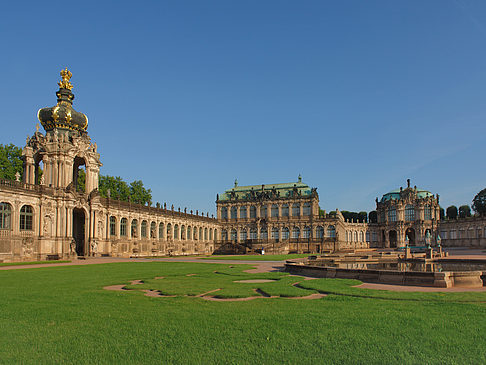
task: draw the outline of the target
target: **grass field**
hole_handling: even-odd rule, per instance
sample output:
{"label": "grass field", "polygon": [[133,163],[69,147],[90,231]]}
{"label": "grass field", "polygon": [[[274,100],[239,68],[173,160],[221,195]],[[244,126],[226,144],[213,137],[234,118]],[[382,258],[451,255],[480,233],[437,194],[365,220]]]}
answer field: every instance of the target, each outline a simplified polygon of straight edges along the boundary
{"label": "grass field", "polygon": [[[127,364],[131,363],[226,364],[314,364],[318,363],[431,364],[477,364],[486,362],[486,293],[393,293],[355,288],[356,281],[322,279],[302,281],[299,288],[289,285],[301,279],[280,273],[250,274],[242,272],[250,265],[161,262],[147,262],[54,267],[0,271],[0,363],[50,364],[59,363]],[[273,295],[293,295],[317,290],[333,294],[317,300],[266,298],[237,302],[213,302],[190,296],[216,288],[224,288],[223,297],[244,296],[260,285]],[[134,289],[154,289],[179,296],[163,298],[147,298],[140,290],[106,291],[103,286],[122,284]],[[256,278],[273,278],[276,282],[261,284],[240,284],[233,281]],[[143,285],[130,285],[130,280],[143,279]]]}
{"label": "grass field", "polygon": [[284,255],[233,255],[235,256],[229,255],[222,256],[216,255],[202,258],[202,259],[213,260],[227,260],[250,261],[280,261],[292,259],[297,258],[301,258],[308,257],[313,254],[286,254]]}

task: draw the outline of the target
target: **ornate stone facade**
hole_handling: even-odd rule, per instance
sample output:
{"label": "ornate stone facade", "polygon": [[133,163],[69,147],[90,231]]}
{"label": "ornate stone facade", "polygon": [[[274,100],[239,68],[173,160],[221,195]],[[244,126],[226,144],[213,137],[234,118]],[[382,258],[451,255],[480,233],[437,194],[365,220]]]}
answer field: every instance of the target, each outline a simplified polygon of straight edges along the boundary
{"label": "ornate stone facade", "polygon": [[[259,185],[239,187],[236,181],[234,187],[217,196],[217,216],[222,225],[221,230],[221,240],[217,248],[219,252],[263,252],[271,253],[316,252],[333,251],[338,249],[367,247],[366,237],[366,225],[346,222],[339,210],[328,214],[319,211],[319,200],[317,189],[304,184],[300,176],[298,182],[292,183]],[[350,239],[346,240],[349,232],[356,232],[356,240],[350,233]]]}
{"label": "ornate stone facade", "polygon": [[[166,209],[127,203],[101,197],[98,191],[99,170],[102,165],[96,143],[92,143],[87,133],[87,116],[72,109],[73,96],[69,70],[62,70],[57,106],[39,110],[38,117],[45,130],[45,135],[38,128],[32,137],[28,137],[23,152],[24,166],[23,181],[0,181],[0,261],[15,261],[42,260],[50,258],[69,258],[79,256],[140,256],[202,254],[212,253],[220,232],[218,223],[215,219],[196,214],[188,214]],[[79,169],[84,166],[86,172],[84,189],[77,185]],[[42,174],[39,165],[43,165]]]}
{"label": "ornate stone facade", "polygon": [[444,247],[486,247],[486,217],[471,217],[451,220],[441,220],[439,228],[440,232],[441,242]]}
{"label": "ornate stone facade", "polygon": [[404,247],[407,243],[411,246],[424,246],[429,243],[425,241],[430,239],[430,244],[436,245],[437,241],[440,217],[439,196],[435,196],[428,191],[410,187],[410,180],[407,180],[407,188],[393,191],[384,195],[380,201],[376,200],[377,210],[378,224],[369,226],[374,228],[374,232],[379,231],[379,246],[389,248]]}

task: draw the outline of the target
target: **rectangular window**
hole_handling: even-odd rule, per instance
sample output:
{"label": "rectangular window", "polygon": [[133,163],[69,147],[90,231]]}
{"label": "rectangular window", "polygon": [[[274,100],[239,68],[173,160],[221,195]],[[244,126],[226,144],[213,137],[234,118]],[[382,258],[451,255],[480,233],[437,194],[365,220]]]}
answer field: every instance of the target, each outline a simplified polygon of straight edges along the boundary
{"label": "rectangular window", "polygon": [[22,215],[21,213],[20,218],[20,230],[32,230],[33,225],[32,216],[33,215]]}
{"label": "rectangular window", "polygon": [[240,218],[245,219],[247,218],[247,207],[240,207]]}
{"label": "rectangular window", "polygon": [[111,218],[110,216],[110,236],[115,236],[116,234],[116,218],[112,216]]}
{"label": "rectangular window", "polygon": [[123,218],[120,223],[120,236],[127,236],[127,220],[124,218]]}

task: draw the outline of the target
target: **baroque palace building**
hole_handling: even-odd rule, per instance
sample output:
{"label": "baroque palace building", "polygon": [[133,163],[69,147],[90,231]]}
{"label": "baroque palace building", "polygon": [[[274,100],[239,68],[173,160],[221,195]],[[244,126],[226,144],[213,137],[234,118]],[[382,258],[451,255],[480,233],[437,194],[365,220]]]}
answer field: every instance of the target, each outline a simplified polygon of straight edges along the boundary
{"label": "baroque palace building", "polygon": [[[24,261],[92,256],[114,256],[118,257],[231,253],[318,253],[342,250],[412,246],[436,245],[440,243],[445,246],[486,246],[486,218],[440,221],[439,196],[422,189],[407,187],[384,194],[380,201],[376,200],[377,221],[373,223],[347,221],[338,209],[328,213],[320,210],[318,190],[303,183],[300,175],[297,182],[246,186],[238,186],[238,182],[216,198],[217,218],[187,212],[159,206],[141,205],[100,196],[98,189],[99,170],[102,165],[96,143],[92,142],[87,132],[88,118],[72,108],[74,97],[70,81],[71,71],[62,70],[56,106],[39,110],[38,118],[46,132],[37,131],[27,138],[23,152],[24,170],[22,176],[18,174],[17,181],[0,180],[0,261]],[[85,169],[85,190],[77,186],[80,167]]]}
{"label": "baroque palace building", "polygon": [[217,217],[221,224],[221,235],[222,245],[218,248],[222,252],[246,252],[250,251],[275,253],[320,252],[349,248],[363,248],[368,247],[370,239],[367,224],[347,222],[338,210],[329,214],[319,209],[319,197],[316,188],[310,188],[299,175],[298,181],[294,183],[287,183],[247,186],[239,186],[236,180],[234,187],[217,196]]}

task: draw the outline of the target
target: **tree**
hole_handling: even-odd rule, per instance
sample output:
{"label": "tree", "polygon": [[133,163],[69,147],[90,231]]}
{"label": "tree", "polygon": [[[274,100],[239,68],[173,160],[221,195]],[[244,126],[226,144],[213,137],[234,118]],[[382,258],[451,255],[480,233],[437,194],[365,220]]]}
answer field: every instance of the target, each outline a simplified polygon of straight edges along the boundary
{"label": "tree", "polygon": [[100,195],[104,197],[108,197],[108,190],[110,190],[110,198],[114,199],[128,202],[130,195],[130,189],[127,183],[119,176],[115,177],[106,175],[100,175],[99,182],[99,189]]}
{"label": "tree", "polygon": [[474,197],[472,206],[475,212],[480,215],[485,216],[486,214],[486,188],[482,190]]}
{"label": "tree", "polygon": [[471,207],[470,209],[469,205],[463,205],[459,207],[459,217],[462,218],[470,217],[471,215]]}
{"label": "tree", "polygon": [[366,222],[367,218],[367,213],[365,212],[359,212],[361,213],[346,211],[341,211],[342,214],[345,219],[353,222]]}
{"label": "tree", "polygon": [[22,149],[12,144],[6,145],[0,144],[0,179],[16,180],[15,175],[18,171],[22,176],[23,172]]}
{"label": "tree", "polygon": [[85,170],[81,168],[81,169],[78,170],[77,185],[76,185],[78,193],[79,192],[86,192],[86,175]]}
{"label": "tree", "polygon": [[130,194],[131,200],[132,202],[144,205],[148,203],[151,203],[152,200],[151,189],[145,189],[141,180],[137,180],[130,183]]}
{"label": "tree", "polygon": [[452,205],[453,206],[449,206],[446,210],[447,218],[450,219],[456,219],[458,215],[458,210],[456,206]]}
{"label": "tree", "polygon": [[358,218],[360,222],[366,223],[368,220],[368,216],[367,212],[363,211],[362,211],[358,213]]}
{"label": "tree", "polygon": [[372,210],[374,211],[370,211],[368,215],[369,221],[371,223],[377,223],[377,214],[376,210]]}

